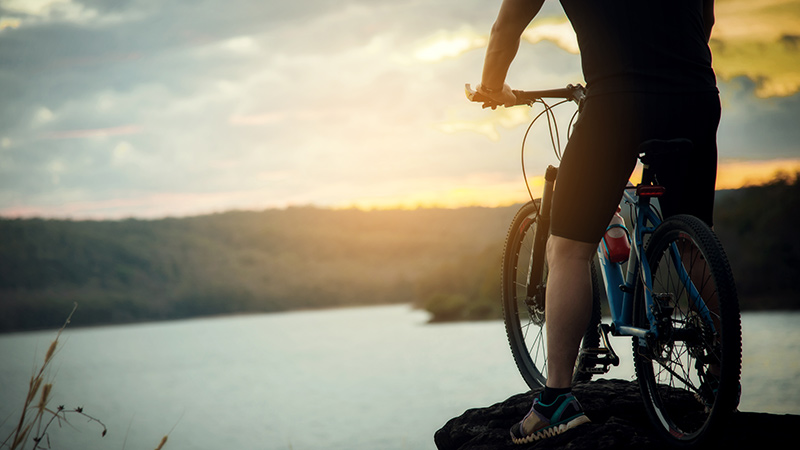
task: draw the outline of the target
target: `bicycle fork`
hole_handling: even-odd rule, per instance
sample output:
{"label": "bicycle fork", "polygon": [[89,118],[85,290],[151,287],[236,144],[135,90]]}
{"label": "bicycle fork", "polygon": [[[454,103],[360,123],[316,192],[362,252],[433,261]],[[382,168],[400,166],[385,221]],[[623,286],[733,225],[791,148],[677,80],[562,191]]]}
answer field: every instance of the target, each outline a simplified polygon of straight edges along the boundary
{"label": "bicycle fork", "polygon": [[543,312],[545,304],[545,284],[543,278],[545,258],[537,258],[536,255],[545,255],[547,241],[550,230],[551,207],[554,185],[558,169],[552,165],[547,168],[545,175],[544,189],[541,202],[539,206],[538,222],[534,237],[533,248],[531,255],[529,271],[529,279],[527,280],[526,303],[530,307],[540,308]]}

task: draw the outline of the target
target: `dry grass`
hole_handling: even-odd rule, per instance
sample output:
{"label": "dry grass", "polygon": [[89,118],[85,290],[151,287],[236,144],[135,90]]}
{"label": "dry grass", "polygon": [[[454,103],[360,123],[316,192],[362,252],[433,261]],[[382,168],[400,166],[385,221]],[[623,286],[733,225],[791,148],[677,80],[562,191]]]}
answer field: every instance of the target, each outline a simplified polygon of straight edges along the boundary
{"label": "dry grass", "polygon": [[[45,382],[48,369],[58,349],[61,334],[70,322],[77,308],[77,303],[75,303],[63,326],[59,329],[55,338],[51,343],[45,355],[44,361],[37,371],[30,378],[26,397],[17,426],[0,445],[0,449],[22,450],[32,443],[34,450],[52,449],[48,433],[49,427],[54,423],[60,424],[68,422],[66,417],[78,415],[102,427],[101,437],[105,436],[108,430],[103,422],[85,413],[83,407],[68,409],[61,405],[54,409],[48,407],[53,389],[53,382]],[[164,436],[155,450],[162,450],[169,436]]]}
{"label": "dry grass", "polygon": [[106,434],[107,428],[101,421],[84,413],[83,408],[79,407],[68,409],[62,405],[53,410],[48,406],[53,389],[53,383],[46,382],[46,375],[49,367],[57,351],[60,337],[62,333],[71,320],[72,316],[77,308],[76,303],[64,324],[58,331],[56,337],[50,345],[45,355],[44,361],[37,371],[30,377],[26,398],[16,427],[12,433],[0,444],[0,448],[7,447],[13,450],[23,450],[28,444],[33,443],[33,449],[51,448],[47,431],[54,422],[60,424],[67,421],[67,415],[80,415],[102,427],[102,437]]}

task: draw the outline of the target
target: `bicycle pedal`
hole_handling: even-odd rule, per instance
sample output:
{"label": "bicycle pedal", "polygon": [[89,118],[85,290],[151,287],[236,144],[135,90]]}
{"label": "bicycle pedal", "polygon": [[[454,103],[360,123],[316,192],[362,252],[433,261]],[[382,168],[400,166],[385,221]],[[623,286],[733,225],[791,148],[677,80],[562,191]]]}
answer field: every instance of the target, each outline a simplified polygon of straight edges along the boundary
{"label": "bicycle pedal", "polygon": [[[606,324],[601,324],[598,328],[602,339],[603,347],[595,348],[586,348],[581,350],[579,354],[579,367],[583,367],[584,372],[595,374],[603,374],[609,371],[611,365],[618,366],[620,361],[619,357],[614,351],[608,339],[608,334],[612,329]],[[603,367],[595,367],[599,365]]]}
{"label": "bicycle pedal", "polygon": [[607,348],[587,348],[581,350],[579,357],[581,366],[585,372],[596,374],[602,374],[606,373],[610,370],[610,366],[619,366],[619,358],[613,351]]}

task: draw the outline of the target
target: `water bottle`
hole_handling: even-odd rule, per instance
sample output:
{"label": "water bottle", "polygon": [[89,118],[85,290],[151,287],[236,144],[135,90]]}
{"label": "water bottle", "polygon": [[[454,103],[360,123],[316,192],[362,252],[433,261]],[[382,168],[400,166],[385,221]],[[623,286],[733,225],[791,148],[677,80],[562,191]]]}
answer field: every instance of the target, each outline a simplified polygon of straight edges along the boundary
{"label": "water bottle", "polygon": [[625,227],[623,217],[618,213],[622,210],[618,207],[602,239],[604,256],[611,262],[616,263],[621,263],[628,260],[630,249],[630,245],[627,228]]}

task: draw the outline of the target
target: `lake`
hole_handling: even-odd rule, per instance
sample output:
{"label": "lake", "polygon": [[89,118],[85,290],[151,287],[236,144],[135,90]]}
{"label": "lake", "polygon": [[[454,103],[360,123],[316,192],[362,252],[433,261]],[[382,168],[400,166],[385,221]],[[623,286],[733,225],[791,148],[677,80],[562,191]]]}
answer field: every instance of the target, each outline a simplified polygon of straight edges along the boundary
{"label": "lake", "polygon": [[[527,389],[513,363],[501,321],[427,325],[428,314],[403,305],[253,315],[93,328],[67,328],[47,379],[55,384],[51,406],[84,407],[84,412],[105,422],[109,435],[100,438],[101,427],[75,416],[69,421],[74,426],[50,427],[53,448],[82,449],[154,449],[165,434],[170,433],[164,449],[434,449],[433,433],[447,421],[469,408],[489,406]],[[743,317],[744,345],[743,393],[740,410],[800,414],[800,313],[744,313]],[[0,335],[0,434],[3,440],[16,423],[30,376],[41,363],[55,331]],[[613,338],[612,343],[624,362],[608,374],[608,378],[633,379],[629,339]],[[79,323],[80,308],[73,322]]]}

